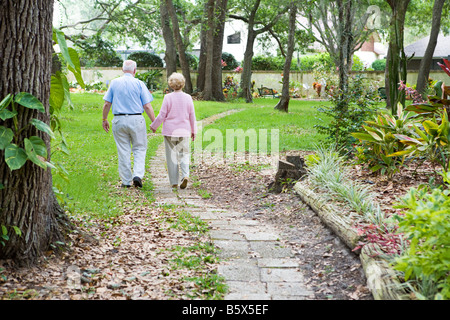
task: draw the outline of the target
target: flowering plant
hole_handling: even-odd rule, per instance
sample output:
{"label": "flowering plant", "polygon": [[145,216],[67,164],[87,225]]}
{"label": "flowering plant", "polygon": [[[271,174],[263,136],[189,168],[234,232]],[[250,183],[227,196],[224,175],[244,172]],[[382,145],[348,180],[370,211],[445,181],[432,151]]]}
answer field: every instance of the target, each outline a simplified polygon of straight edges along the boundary
{"label": "flowering plant", "polygon": [[425,102],[421,94],[414,89],[408,86],[401,79],[400,84],[398,90],[406,92],[404,93],[412,99],[414,103],[418,103]]}
{"label": "flowering plant", "polygon": [[237,66],[239,67],[236,67],[234,71],[239,73],[243,71],[243,68],[241,66]]}
{"label": "flowering plant", "polygon": [[444,64],[438,62],[437,64],[450,76],[450,61],[446,59],[443,59]]}

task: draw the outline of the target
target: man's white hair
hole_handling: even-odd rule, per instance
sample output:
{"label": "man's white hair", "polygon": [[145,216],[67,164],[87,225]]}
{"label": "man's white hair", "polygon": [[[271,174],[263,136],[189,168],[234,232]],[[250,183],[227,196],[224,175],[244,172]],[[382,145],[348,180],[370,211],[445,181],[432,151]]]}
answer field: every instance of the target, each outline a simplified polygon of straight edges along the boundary
{"label": "man's white hair", "polygon": [[123,71],[127,71],[132,72],[137,68],[137,63],[135,61],[131,60],[125,60],[123,63]]}

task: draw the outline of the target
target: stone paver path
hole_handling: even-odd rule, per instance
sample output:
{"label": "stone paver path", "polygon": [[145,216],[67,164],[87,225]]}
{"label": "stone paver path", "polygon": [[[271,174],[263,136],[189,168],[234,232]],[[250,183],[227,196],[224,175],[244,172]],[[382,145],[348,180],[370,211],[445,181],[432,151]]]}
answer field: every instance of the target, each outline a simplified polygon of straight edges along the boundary
{"label": "stone paver path", "polygon": [[225,278],[229,289],[225,299],[230,300],[303,300],[314,295],[305,285],[302,272],[298,261],[289,247],[283,241],[272,227],[262,224],[258,221],[244,218],[243,214],[206,204],[191,186],[183,190],[179,189],[174,193],[169,183],[165,162],[164,144],[161,144],[155,156],[151,159],[150,168],[156,201],[160,204],[171,204],[183,206],[183,209],[209,223],[211,240],[220,250],[220,256],[222,260],[218,268],[218,273]]}

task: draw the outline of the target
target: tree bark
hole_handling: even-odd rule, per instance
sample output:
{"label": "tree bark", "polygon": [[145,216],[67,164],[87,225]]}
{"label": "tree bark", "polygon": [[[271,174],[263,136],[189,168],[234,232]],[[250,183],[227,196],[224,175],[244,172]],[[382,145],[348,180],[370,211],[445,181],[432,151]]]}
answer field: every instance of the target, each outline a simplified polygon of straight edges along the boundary
{"label": "tree bark", "polygon": [[165,51],[165,55],[164,59],[166,64],[166,68],[167,78],[173,73],[177,71],[177,55],[175,43],[172,29],[170,25],[170,18],[165,1],[166,0],[160,0],[160,11],[162,32],[166,47]]}
{"label": "tree bark", "polygon": [[[52,64],[52,26],[53,0],[3,0],[0,6],[0,65],[3,70],[0,74],[0,99],[4,98],[9,93],[29,92],[39,99],[45,107],[45,114],[34,110],[17,106],[18,112],[17,118],[19,127],[25,127],[33,117],[49,124],[49,108],[50,80]],[[20,264],[31,264],[56,241],[64,241],[63,224],[69,222],[56,200],[52,187],[52,178],[50,169],[43,169],[28,160],[24,166],[17,170],[11,171],[4,160],[4,152],[0,150],[0,182],[5,186],[0,191],[0,224],[7,227],[9,240],[5,241],[5,246],[0,246],[0,259],[12,259]],[[42,138],[50,151],[50,139],[48,135],[41,132],[33,126],[22,132],[19,141],[23,141],[24,137],[37,136]],[[0,124],[9,127],[13,126],[11,119],[4,121],[0,120]],[[21,236],[16,235],[12,230],[13,225],[21,230]]]}
{"label": "tree bark", "polygon": [[169,16],[171,17],[173,32],[177,47],[179,56],[180,63],[182,71],[185,78],[185,92],[191,94],[193,90],[190,73],[190,67],[187,58],[183,41],[181,35],[178,20],[174,6],[172,0],[165,0]]}
{"label": "tree bark", "polygon": [[252,73],[251,69],[252,65],[252,59],[254,54],[253,49],[255,40],[258,35],[270,30],[288,10],[289,6],[282,7],[274,17],[261,28],[256,30],[254,28],[256,24],[256,18],[259,7],[261,3],[261,0],[256,0],[248,17],[247,18],[239,16],[233,15],[231,17],[242,20],[246,22],[248,26],[248,31],[246,47],[244,54],[243,69],[241,79],[241,91],[239,96],[245,98],[246,102],[249,103],[253,102],[253,99],[251,89],[251,79]]}
{"label": "tree bark", "polygon": [[291,4],[289,19],[289,32],[288,47],[284,67],[283,74],[282,95],[279,101],[275,107],[275,109],[286,112],[288,112],[289,103],[290,99],[289,81],[290,77],[290,70],[295,43],[294,44],[295,36],[295,28],[297,8],[294,0]]}
{"label": "tree bark", "polygon": [[254,29],[255,21],[255,17],[261,1],[257,0],[254,5],[250,14],[247,22],[248,26],[248,33],[247,38],[246,49],[244,53],[243,65],[243,69],[241,79],[241,90],[240,97],[245,98],[246,102],[249,103],[253,102],[253,99],[251,89],[251,77],[252,73],[251,70],[254,44],[257,34]]}
{"label": "tree bark", "polygon": [[202,92],[203,100],[209,100],[224,101],[224,97],[222,89],[222,68],[221,63],[223,43],[225,18],[226,16],[228,0],[208,0],[205,5],[205,11],[200,38],[201,38],[201,43],[199,69],[197,83],[198,90]]}
{"label": "tree bark", "polygon": [[442,11],[445,0],[435,0],[433,8],[432,24],[429,41],[423,58],[420,64],[418,74],[418,78],[416,86],[416,90],[420,93],[426,98],[424,91],[427,86],[433,56],[437,42],[437,39],[440,31],[441,19]]}
{"label": "tree bark", "polygon": [[212,79],[212,93],[214,100],[219,101],[224,101],[225,99],[223,94],[222,75],[222,64],[221,66],[223,44],[225,21],[225,16],[226,18],[228,0],[218,0],[216,6],[217,17],[213,42],[213,56]]}
{"label": "tree bark", "polygon": [[246,48],[244,55],[243,64],[243,69],[241,79],[241,88],[242,90],[239,96],[245,98],[246,102],[249,103],[253,102],[253,99],[251,89],[251,82],[252,70],[251,70],[253,54],[254,54],[253,50],[254,44],[256,37],[256,35],[253,29],[253,22],[249,23],[248,28],[248,32]]}
{"label": "tree bark", "polygon": [[390,22],[389,46],[386,67],[386,78],[385,83],[387,95],[386,103],[388,108],[390,108],[392,113],[395,114],[397,110],[397,103],[405,104],[405,95],[403,91],[399,92],[398,88],[400,81],[406,82],[406,77],[407,73],[406,66],[407,62],[404,50],[404,26],[407,8],[411,0],[386,0],[391,8],[392,10],[392,16]]}
{"label": "tree bark", "polygon": [[206,22],[202,20],[202,24],[200,34],[200,50],[199,59],[198,70],[197,85],[197,89],[199,92],[203,92],[204,88],[205,81],[206,59],[206,29],[204,23]]}
{"label": "tree bark", "polygon": [[212,100],[213,96],[212,95],[212,72],[213,58],[214,46],[213,48],[214,40],[214,31],[215,29],[214,18],[215,0],[208,0],[206,4],[207,31],[206,32],[206,54],[205,77],[205,81],[204,85],[203,96],[204,100]]}

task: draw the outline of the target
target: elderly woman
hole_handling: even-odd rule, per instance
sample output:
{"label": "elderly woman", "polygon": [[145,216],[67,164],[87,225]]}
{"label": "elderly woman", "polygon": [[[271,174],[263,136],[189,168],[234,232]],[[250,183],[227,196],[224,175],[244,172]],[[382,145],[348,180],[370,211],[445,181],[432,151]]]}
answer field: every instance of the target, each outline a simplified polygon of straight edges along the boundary
{"label": "elderly woman", "polygon": [[179,169],[181,169],[181,178],[180,188],[185,189],[187,185],[189,176],[190,151],[189,138],[194,140],[197,132],[195,112],[192,97],[182,91],[185,84],[185,79],[183,75],[178,73],[173,73],[168,80],[168,84],[174,91],[165,96],[159,114],[150,127],[154,133],[163,122],[162,133],[164,137],[166,154],[166,159],[170,183],[173,188],[177,188],[179,181]]}

